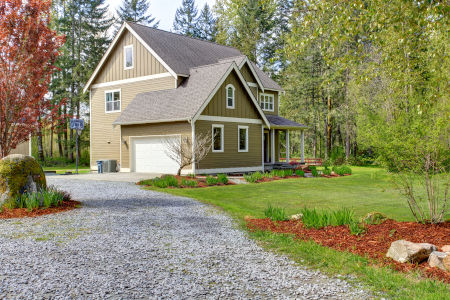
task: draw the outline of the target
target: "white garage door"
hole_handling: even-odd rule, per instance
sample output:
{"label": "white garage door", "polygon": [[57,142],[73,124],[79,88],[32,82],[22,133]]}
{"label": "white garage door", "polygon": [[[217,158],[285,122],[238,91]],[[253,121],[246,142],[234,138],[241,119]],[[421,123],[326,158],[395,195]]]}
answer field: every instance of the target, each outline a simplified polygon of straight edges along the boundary
{"label": "white garage door", "polygon": [[176,174],[179,167],[177,163],[168,157],[166,153],[167,141],[169,139],[173,140],[180,139],[180,137],[174,136],[165,136],[161,137],[134,138],[132,143],[133,151],[133,171],[145,173],[153,173]]}

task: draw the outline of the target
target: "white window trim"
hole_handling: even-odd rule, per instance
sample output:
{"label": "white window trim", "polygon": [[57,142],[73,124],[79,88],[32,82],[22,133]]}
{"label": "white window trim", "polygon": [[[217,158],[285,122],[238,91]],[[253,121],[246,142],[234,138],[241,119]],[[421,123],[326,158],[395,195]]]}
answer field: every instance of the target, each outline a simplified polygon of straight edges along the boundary
{"label": "white window trim", "polygon": [[[238,152],[248,152],[249,150],[249,128],[248,126],[244,126],[238,125]],[[243,150],[240,149],[240,131],[241,129],[245,129],[246,131],[246,142],[245,149]]]}
{"label": "white window trim", "polygon": [[[105,90],[105,113],[109,114],[110,113],[114,113],[121,112],[122,104],[121,89],[115,89],[113,90]],[[120,98],[120,110],[117,110],[107,111],[107,106],[106,95],[109,93],[113,93],[115,92],[119,92]]]}
{"label": "white window trim", "polygon": [[[225,152],[224,151],[224,125],[222,124],[212,124],[212,133],[211,131],[212,137],[212,152],[217,153]],[[221,130],[221,150],[215,150],[214,147],[214,143],[215,139],[214,134],[214,129],[216,128],[220,128]]]}
{"label": "white window trim", "polygon": [[[259,95],[260,99],[260,105],[263,111],[265,111],[274,112],[275,102],[275,96],[272,94],[264,93],[262,93]],[[272,98],[273,102],[272,109],[266,109],[265,106],[266,105],[262,106],[263,101],[261,100],[266,96],[268,96]]]}
{"label": "white window trim", "polygon": [[[234,109],[235,107],[235,88],[232,84],[228,84],[226,87],[226,108],[229,109]],[[233,105],[231,106],[228,105],[228,89],[231,88],[232,88],[233,93],[232,95],[233,101]]]}
{"label": "white window trim", "polygon": [[[132,44],[130,45],[124,46],[124,70],[126,70],[133,69],[134,67],[134,48]],[[126,55],[127,49],[128,49],[131,48],[132,50],[132,63],[131,67],[127,67],[126,64],[126,58],[127,60]]]}

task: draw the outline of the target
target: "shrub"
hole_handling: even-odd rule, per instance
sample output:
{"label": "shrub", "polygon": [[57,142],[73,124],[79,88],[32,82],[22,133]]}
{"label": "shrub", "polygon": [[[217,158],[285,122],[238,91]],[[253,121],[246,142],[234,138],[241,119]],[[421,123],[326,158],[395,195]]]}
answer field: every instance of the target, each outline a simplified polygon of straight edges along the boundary
{"label": "shrub", "polygon": [[146,181],[146,184],[149,185],[160,188],[167,188],[168,186],[168,185],[167,181],[163,178],[155,177],[157,178],[152,179],[148,181]]}
{"label": "shrub", "polygon": [[355,222],[354,219],[354,214],[353,210],[343,208],[339,210],[333,212],[327,211],[323,211],[319,212],[315,209],[303,208],[301,212],[303,215],[302,221],[306,228],[314,228],[319,229],[328,226],[334,226],[349,225]]}
{"label": "shrub", "polygon": [[70,200],[70,195],[53,187],[49,187],[40,191],[31,193],[25,193],[17,197],[15,201],[10,201],[4,206],[9,209],[26,208],[30,211],[42,207],[47,208],[52,207],[56,207],[61,205],[63,201]]}
{"label": "shrub", "polygon": [[272,173],[270,172],[265,172],[263,175],[264,178],[273,178],[274,177]]}
{"label": "shrub", "polygon": [[331,171],[332,173],[331,169],[330,169],[327,167],[326,166],[322,172],[323,174],[328,176],[331,175]]}
{"label": "shrub", "polygon": [[293,172],[294,173],[292,169],[285,169],[284,171],[285,177],[289,176],[293,176]]}
{"label": "shrub", "polygon": [[303,170],[297,169],[299,170],[295,170],[295,174],[300,177],[304,177],[305,172]]}
{"label": "shrub", "polygon": [[222,174],[218,174],[217,177],[218,181],[221,183],[226,185],[227,183],[228,185],[229,180],[227,176],[228,175]]}
{"label": "shrub", "polygon": [[315,168],[311,170],[313,177],[318,177],[319,175],[319,173],[316,168]]}
{"label": "shrub", "polygon": [[339,175],[342,176],[346,174],[352,174],[352,171],[350,167],[348,166],[334,166],[333,169],[334,172]]}
{"label": "shrub", "polygon": [[244,174],[244,179],[249,183],[255,183],[256,181],[256,179],[250,174]]}
{"label": "shrub", "polygon": [[361,224],[355,221],[348,224],[350,232],[353,235],[360,235],[365,233],[367,229],[364,225],[365,224]]}
{"label": "shrub", "polygon": [[354,222],[354,211],[350,209],[344,208],[341,209],[334,212],[333,211],[333,216],[334,220],[333,221],[333,225],[338,226],[350,224],[353,222]]}
{"label": "shrub", "polygon": [[263,179],[263,175],[259,172],[255,172],[251,175],[256,179],[256,181]]}
{"label": "shrub", "polygon": [[207,175],[206,180],[207,185],[211,186],[213,185],[217,185],[219,182],[220,181],[216,178],[212,176],[208,176]]}
{"label": "shrub", "polygon": [[195,180],[188,180],[184,178],[182,178],[181,183],[182,186],[189,187],[196,187],[198,186],[198,182]]}
{"label": "shrub", "polygon": [[164,180],[166,181],[168,186],[173,187],[178,187],[178,182],[177,178],[171,175],[166,175],[168,176],[164,176],[163,179]]}
{"label": "shrub", "polygon": [[315,166],[310,166],[308,167],[311,171],[312,172],[313,170],[317,170],[317,167]]}
{"label": "shrub", "polygon": [[266,219],[267,218],[269,218],[273,221],[283,221],[288,219],[284,209],[283,208],[273,207],[269,204],[268,208],[264,211]]}
{"label": "shrub", "polygon": [[54,206],[60,206],[62,203],[64,199],[64,194],[61,193],[57,191],[52,190],[48,189],[50,190],[42,191],[41,194],[43,206],[43,207],[48,208]]}

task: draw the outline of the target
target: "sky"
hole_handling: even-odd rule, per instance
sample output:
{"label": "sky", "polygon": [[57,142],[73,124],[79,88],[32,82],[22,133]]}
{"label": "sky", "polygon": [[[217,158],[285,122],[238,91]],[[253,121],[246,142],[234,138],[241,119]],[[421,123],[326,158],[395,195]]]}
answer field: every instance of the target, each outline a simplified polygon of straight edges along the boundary
{"label": "sky", "polygon": [[[156,20],[160,20],[159,27],[157,27],[161,29],[171,31],[176,11],[177,8],[181,6],[182,0],[150,0],[150,6],[149,11],[153,17],[156,17]],[[196,0],[195,2],[199,11],[200,12],[206,2],[211,8],[217,0]],[[107,0],[106,3],[110,5],[110,9],[113,13],[121,5],[122,0]]]}

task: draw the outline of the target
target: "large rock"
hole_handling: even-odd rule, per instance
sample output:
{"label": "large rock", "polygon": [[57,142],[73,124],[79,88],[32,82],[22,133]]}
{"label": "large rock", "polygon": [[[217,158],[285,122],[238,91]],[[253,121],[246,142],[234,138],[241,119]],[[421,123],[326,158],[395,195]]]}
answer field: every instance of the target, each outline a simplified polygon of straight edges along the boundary
{"label": "large rock", "polygon": [[449,254],[445,252],[444,252],[435,251],[431,253],[428,259],[428,262],[431,267],[437,267],[445,271],[446,271],[446,267],[444,265],[444,260]]}
{"label": "large rock", "polygon": [[396,261],[403,263],[408,262],[419,263],[427,259],[432,252],[437,250],[436,246],[428,243],[414,243],[404,240],[399,240],[392,243],[388,251],[386,256],[391,258]]}
{"label": "large rock", "polygon": [[46,189],[46,180],[45,175],[39,163],[32,157],[19,154],[12,154],[0,160],[0,207],[1,207],[16,199],[20,194],[35,192],[41,189]]}
{"label": "large rock", "polygon": [[450,254],[446,256],[443,260],[443,265],[446,270],[450,272]]}
{"label": "large rock", "polygon": [[441,247],[441,251],[443,252],[447,252],[450,253],[450,245],[443,245],[445,246]]}

